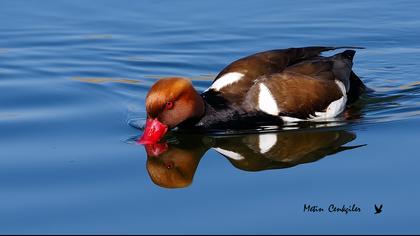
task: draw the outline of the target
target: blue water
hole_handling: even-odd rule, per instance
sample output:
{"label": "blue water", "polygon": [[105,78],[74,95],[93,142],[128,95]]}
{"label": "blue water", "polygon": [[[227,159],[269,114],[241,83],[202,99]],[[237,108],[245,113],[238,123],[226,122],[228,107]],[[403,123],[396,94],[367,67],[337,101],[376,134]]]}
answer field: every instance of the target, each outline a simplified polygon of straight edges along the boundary
{"label": "blue water", "polygon": [[[420,22],[418,1],[325,1],[318,3],[311,1],[121,1],[19,1],[3,0],[0,6],[0,234],[29,233],[33,234],[56,233],[246,233],[420,233],[418,219],[420,192],[419,178],[420,88]],[[144,147],[133,142],[142,132],[139,127],[145,116],[144,99],[149,88],[159,77],[178,76],[192,78],[197,89],[204,90],[219,71],[233,60],[262,50],[313,45],[339,46],[344,45],[367,47],[357,52],[353,69],[375,92],[364,96],[353,120],[341,126],[308,128],[276,132],[277,140],[284,140],[284,144],[277,147],[280,154],[263,157],[247,152],[246,163],[236,162],[210,148],[218,142],[233,150],[255,146],[258,135],[239,134],[231,137],[174,137],[169,151],[181,145],[182,154],[160,159],[147,157]],[[303,212],[304,204],[317,205],[326,209],[331,203],[339,206],[356,204],[362,212],[340,213],[319,213]],[[168,165],[178,165],[182,180],[157,182],[150,177],[157,171],[173,171]],[[383,204],[383,213],[374,214],[374,204]],[[181,188],[166,188],[179,181],[183,184]]]}

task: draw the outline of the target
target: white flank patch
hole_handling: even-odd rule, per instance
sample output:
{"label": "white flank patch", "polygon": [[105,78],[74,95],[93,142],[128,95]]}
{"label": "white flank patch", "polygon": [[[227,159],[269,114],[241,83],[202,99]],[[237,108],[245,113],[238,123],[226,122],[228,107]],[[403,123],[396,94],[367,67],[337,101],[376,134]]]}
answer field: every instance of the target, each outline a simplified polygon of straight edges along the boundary
{"label": "white flank patch", "polygon": [[346,95],[345,97],[344,95],[343,97],[337,100],[330,103],[325,112],[315,112],[315,117],[312,117],[313,120],[323,120],[333,118],[335,117],[344,111],[347,99]]}
{"label": "white flank patch", "polygon": [[271,93],[269,89],[262,83],[260,83],[259,87],[258,106],[260,110],[268,114],[276,116],[279,114],[279,111],[277,103]]}
{"label": "white flank patch", "polygon": [[328,119],[329,122],[325,123],[317,123],[313,126],[316,128],[327,127],[333,127],[340,126],[343,124],[339,122],[334,122],[334,120],[339,120],[337,119]]}
{"label": "white flank patch", "polygon": [[325,112],[315,112],[315,116],[311,116],[311,119],[316,120],[323,120],[333,118],[337,116],[342,113],[345,109],[347,101],[347,98],[346,89],[344,85],[341,81],[335,80],[335,82],[341,91],[343,95],[340,99],[337,100],[330,103]]}
{"label": "white flank patch", "polygon": [[288,126],[284,127],[283,126],[282,130],[296,130],[300,128],[298,127],[286,127]]}
{"label": "white flank patch", "polygon": [[213,149],[222,154],[234,160],[241,160],[246,159],[241,155],[232,151],[221,149],[223,148],[213,148]]}
{"label": "white flank patch", "polygon": [[234,83],[238,81],[243,78],[244,75],[241,73],[235,72],[231,72],[224,75],[215,81],[206,91],[210,89],[214,89],[214,90],[218,91],[224,87]]}
{"label": "white flank patch", "polygon": [[347,94],[345,86],[341,81],[337,80],[335,80],[335,82],[340,89],[344,97],[345,96],[347,95]]}
{"label": "white flank patch", "polygon": [[281,118],[284,122],[288,122],[292,123],[302,121],[302,119],[292,117],[286,116],[280,116]]}
{"label": "white flank patch", "polygon": [[269,151],[277,142],[277,135],[273,134],[261,134],[263,135],[259,135],[259,145],[260,153],[263,154]]}

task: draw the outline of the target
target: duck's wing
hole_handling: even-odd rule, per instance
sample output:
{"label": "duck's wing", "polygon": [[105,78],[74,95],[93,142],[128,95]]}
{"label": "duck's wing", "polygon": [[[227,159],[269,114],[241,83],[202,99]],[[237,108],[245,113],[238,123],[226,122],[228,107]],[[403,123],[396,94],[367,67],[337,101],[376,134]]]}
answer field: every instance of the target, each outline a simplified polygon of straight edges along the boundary
{"label": "duck's wing", "polygon": [[337,54],[330,57],[317,57],[306,60],[295,64],[285,68],[284,72],[294,72],[299,74],[303,74],[314,78],[328,80],[337,80],[343,83],[346,89],[347,97],[347,104],[352,103],[356,101],[367,89],[367,88],[357,75],[352,71],[353,59],[355,54],[355,50],[348,50]]}
{"label": "duck's wing", "polygon": [[325,112],[326,108],[335,101],[339,101],[332,108],[340,110],[335,113],[341,113],[343,104],[345,105],[346,101],[340,99],[344,97],[339,85],[331,80],[316,79],[306,75],[290,72],[284,72],[273,74],[264,78],[251,88],[244,102],[243,107],[249,112],[262,112],[274,116],[280,116],[287,121],[296,121],[291,118],[306,119],[316,116],[316,112]]}
{"label": "duck's wing", "polygon": [[352,74],[352,61],[355,51],[351,50],[347,50],[343,52],[330,57],[315,57],[292,65],[286,68],[281,72],[262,76],[250,89],[243,105],[249,111],[261,111],[268,114],[276,116],[282,116],[286,120],[314,118],[318,117],[327,118],[334,117],[343,111],[347,102],[347,95],[350,90],[350,78]]}
{"label": "duck's wing", "polygon": [[343,83],[345,87],[347,93],[350,89],[350,77],[352,70],[353,63],[353,59],[355,54],[355,50],[345,50],[345,51],[334,55],[330,57],[316,57],[305,60],[287,67],[282,72],[291,72],[304,75],[309,76],[313,78],[324,80],[337,80]]}
{"label": "duck's wing", "polygon": [[227,103],[234,104],[238,104],[243,102],[244,96],[261,76],[282,72],[288,67],[309,59],[319,57],[321,52],[338,49],[344,47],[304,47],[302,48],[293,48],[272,50],[258,53],[245,57],[233,62],[223,69],[216,77],[212,84],[202,95],[207,101],[214,103],[213,106],[222,105]]}

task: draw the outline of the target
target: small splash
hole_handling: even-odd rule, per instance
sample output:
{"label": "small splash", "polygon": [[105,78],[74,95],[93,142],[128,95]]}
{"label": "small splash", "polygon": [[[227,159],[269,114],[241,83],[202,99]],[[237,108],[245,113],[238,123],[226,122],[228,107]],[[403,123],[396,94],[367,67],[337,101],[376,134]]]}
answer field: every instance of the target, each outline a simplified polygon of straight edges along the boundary
{"label": "small splash", "polygon": [[130,119],[127,121],[128,125],[134,128],[138,129],[142,131],[144,130],[145,122],[146,124],[146,119],[144,118],[132,118],[134,119]]}

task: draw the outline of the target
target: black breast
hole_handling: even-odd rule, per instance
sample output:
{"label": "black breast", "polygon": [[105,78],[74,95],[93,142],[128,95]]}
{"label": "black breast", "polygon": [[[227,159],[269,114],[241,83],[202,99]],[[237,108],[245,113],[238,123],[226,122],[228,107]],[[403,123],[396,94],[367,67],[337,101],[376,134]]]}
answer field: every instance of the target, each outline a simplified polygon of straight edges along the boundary
{"label": "black breast", "polygon": [[282,120],[278,117],[271,116],[261,112],[255,111],[251,112],[244,109],[240,106],[232,105],[216,92],[212,91],[209,91],[202,94],[206,106],[205,113],[201,118],[188,120],[177,126],[182,129],[210,131],[212,130],[227,129],[244,129],[257,128],[258,126],[270,124],[282,124]]}

